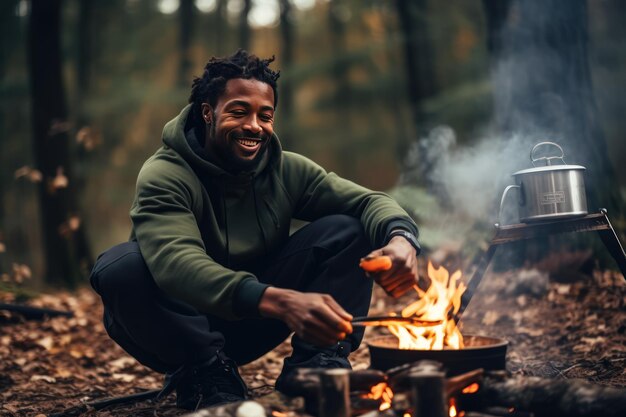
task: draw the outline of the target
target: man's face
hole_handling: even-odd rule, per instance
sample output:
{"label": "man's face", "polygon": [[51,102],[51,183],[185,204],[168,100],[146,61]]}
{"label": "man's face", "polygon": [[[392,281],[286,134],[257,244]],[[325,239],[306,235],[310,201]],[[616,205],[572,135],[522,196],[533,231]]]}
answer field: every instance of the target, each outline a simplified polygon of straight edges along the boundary
{"label": "man's face", "polygon": [[207,125],[206,148],[220,159],[223,168],[230,171],[248,171],[254,169],[263,156],[267,148],[270,138],[273,133],[274,111],[274,93],[272,88],[269,84],[253,79],[232,79],[226,82],[225,91],[218,99],[214,109],[207,103],[202,103],[202,113]]}

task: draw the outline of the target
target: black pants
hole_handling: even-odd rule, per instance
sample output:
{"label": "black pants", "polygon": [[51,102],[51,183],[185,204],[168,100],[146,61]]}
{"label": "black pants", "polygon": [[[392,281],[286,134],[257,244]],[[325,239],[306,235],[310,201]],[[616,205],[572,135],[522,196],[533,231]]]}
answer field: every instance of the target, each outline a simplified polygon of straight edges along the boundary
{"label": "black pants", "polygon": [[[290,330],[283,322],[271,319],[250,319],[227,321],[214,316],[202,314],[189,305],[168,296],[157,287],[142,257],[136,242],[128,242],[113,247],[99,256],[91,276],[91,284],[102,298],[104,306],[104,325],[110,337],[139,362],[158,372],[171,372],[185,364],[199,362],[213,356],[219,349],[240,365],[255,360],[274,348],[289,336]],[[278,287],[308,292],[326,293],[332,295],[342,307],[355,316],[367,314],[371,297],[372,283],[358,267],[358,260],[372,250],[359,220],[343,215],[335,215],[322,218],[304,227],[292,235],[285,246],[267,259],[266,266],[256,274],[260,281]],[[292,338],[293,356],[305,359],[323,350],[347,353],[358,348],[363,336],[363,330],[356,330],[336,346],[325,348],[311,346],[295,336]]]}

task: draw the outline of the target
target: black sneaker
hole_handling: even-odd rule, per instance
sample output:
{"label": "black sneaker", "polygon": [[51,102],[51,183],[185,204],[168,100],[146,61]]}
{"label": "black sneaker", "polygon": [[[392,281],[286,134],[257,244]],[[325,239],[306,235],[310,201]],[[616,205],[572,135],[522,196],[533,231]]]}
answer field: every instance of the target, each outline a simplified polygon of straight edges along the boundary
{"label": "black sneaker", "polygon": [[347,357],[339,353],[332,353],[320,352],[312,357],[302,361],[298,361],[292,357],[286,358],[281,373],[277,379],[275,385],[276,390],[287,395],[293,395],[293,391],[294,385],[290,380],[294,378],[298,369],[310,368],[323,369],[331,369],[336,368],[353,369]]}
{"label": "black sneaker", "polygon": [[236,364],[219,352],[215,357],[199,365],[183,369],[176,387],[177,397],[176,401],[177,407],[190,410],[212,406],[220,404],[246,400],[247,388],[238,371]]}

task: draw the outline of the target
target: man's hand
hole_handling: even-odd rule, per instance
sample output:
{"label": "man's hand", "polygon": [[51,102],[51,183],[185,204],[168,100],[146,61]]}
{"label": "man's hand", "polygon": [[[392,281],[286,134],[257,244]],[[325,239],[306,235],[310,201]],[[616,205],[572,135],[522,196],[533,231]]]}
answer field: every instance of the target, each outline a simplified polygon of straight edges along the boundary
{"label": "man's hand", "polygon": [[417,262],[416,250],[406,239],[401,236],[396,236],[391,239],[387,245],[368,254],[365,259],[383,256],[389,256],[392,261],[391,269],[374,272],[368,272],[367,275],[371,277],[390,295],[396,298],[401,296],[418,283]]}
{"label": "man's hand", "polygon": [[305,341],[318,346],[330,346],[345,338],[347,334],[352,333],[351,321],[353,317],[340,306],[330,295],[317,293],[306,293],[273,287],[269,287],[264,293],[259,304],[259,310],[262,316],[281,320],[286,323],[289,328]]}

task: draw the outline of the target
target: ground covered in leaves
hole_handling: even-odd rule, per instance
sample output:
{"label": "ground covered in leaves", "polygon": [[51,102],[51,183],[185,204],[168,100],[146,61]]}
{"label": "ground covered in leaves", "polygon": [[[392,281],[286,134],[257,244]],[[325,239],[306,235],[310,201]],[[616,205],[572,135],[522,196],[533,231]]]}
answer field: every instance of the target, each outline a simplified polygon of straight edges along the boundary
{"label": "ground covered in leaves", "polygon": [[[626,388],[626,282],[618,272],[596,271],[592,276],[571,282],[554,282],[546,274],[531,269],[511,272],[487,273],[462,322],[462,333],[505,338],[510,342],[507,357],[507,368],[514,373],[554,378],[581,378],[594,383]],[[97,400],[161,388],[162,376],[141,366],[108,338],[101,322],[101,307],[98,297],[88,288],[72,293],[60,293],[44,295],[30,301],[29,305],[74,311],[74,318],[59,317],[38,321],[23,320],[19,315],[0,311],[0,416],[47,416],[55,414],[73,416],[178,416],[186,413],[174,407],[174,394],[158,404],[150,402],[113,406],[98,411],[85,404]],[[283,357],[289,353],[289,345],[285,343],[266,356],[242,368],[241,372],[255,397],[272,393],[274,380],[280,371]],[[380,289],[376,289],[372,302],[371,314],[398,311],[415,298],[414,293],[397,300],[387,297]],[[369,354],[365,343],[351,358],[354,367],[360,369],[369,367]],[[367,329],[365,341],[382,334],[384,330]],[[0,294],[0,302],[11,302],[11,293]]]}

